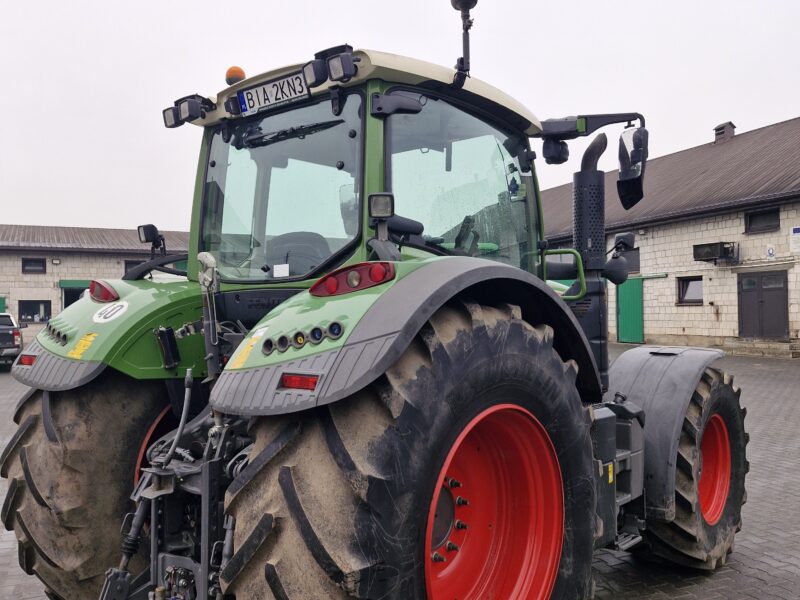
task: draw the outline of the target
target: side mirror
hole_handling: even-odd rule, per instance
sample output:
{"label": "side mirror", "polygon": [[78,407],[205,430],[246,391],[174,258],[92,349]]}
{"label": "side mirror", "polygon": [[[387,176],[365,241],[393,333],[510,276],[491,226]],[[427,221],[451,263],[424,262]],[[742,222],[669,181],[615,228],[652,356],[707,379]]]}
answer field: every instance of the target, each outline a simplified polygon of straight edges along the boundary
{"label": "side mirror", "polygon": [[624,208],[628,210],[637,204],[643,198],[643,181],[648,153],[648,131],[643,127],[629,127],[620,135],[619,154],[619,180],[617,184],[620,200]]}
{"label": "side mirror", "polygon": [[352,184],[346,184],[339,187],[339,199],[340,211],[343,225],[346,235],[351,236],[357,235],[359,226],[359,207],[354,185]]}
{"label": "side mirror", "polygon": [[28,324],[24,322],[22,322],[18,324],[17,328],[20,329],[24,329],[28,327]]}

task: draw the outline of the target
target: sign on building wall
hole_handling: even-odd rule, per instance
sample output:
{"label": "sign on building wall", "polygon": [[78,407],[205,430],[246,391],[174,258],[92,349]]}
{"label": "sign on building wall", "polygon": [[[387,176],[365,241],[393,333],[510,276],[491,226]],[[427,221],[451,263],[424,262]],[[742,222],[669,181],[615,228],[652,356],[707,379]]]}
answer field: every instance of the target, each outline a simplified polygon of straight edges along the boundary
{"label": "sign on building wall", "polygon": [[790,252],[794,254],[800,254],[800,227],[796,226],[791,228],[789,236],[790,238]]}

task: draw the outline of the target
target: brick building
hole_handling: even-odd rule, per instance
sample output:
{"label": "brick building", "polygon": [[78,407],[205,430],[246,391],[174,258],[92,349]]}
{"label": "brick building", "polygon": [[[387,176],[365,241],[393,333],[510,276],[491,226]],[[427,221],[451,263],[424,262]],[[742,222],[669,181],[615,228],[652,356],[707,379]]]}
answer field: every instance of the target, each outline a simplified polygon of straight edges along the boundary
{"label": "brick building", "polygon": [[[149,259],[150,247],[140,243],[135,230],[11,225],[0,225],[0,312],[10,312],[29,327],[24,336],[31,340],[50,318],[78,299],[93,278],[120,279],[129,268]],[[188,234],[180,232],[163,232],[169,253],[187,252]]]}
{"label": "brick building", "polygon": [[[606,174],[606,213],[609,249],[617,232],[636,232],[636,249],[628,257],[632,273],[630,280],[618,288],[608,284],[610,338],[620,341],[721,347],[732,352],[800,357],[800,154],[800,117],[737,135],[731,122],[715,127],[713,142],[647,161],[644,199],[627,213],[615,197],[617,171]],[[569,245],[571,237],[571,185],[543,191],[545,224],[552,244]]]}

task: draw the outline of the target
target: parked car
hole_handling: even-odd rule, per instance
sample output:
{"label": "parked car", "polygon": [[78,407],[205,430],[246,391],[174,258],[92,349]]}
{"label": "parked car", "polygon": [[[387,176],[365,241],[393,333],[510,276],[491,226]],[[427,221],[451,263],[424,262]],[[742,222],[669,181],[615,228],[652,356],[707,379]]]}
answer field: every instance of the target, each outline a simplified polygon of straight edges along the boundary
{"label": "parked car", "polygon": [[12,314],[6,313],[0,313],[0,370],[8,370],[23,348],[23,341],[21,329],[28,327],[26,323],[18,324]]}

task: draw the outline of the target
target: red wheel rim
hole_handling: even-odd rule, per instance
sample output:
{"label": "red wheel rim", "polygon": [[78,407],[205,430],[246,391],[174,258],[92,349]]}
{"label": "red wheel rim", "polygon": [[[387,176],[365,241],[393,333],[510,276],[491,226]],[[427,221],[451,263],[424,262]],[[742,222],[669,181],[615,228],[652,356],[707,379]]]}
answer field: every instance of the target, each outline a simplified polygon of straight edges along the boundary
{"label": "red wheel rim", "polygon": [[426,534],[426,587],[428,600],[455,600],[523,598],[530,600],[549,598],[557,576],[564,531],[563,491],[560,467],[554,447],[544,427],[530,412],[516,405],[504,404],[490,408],[476,416],[459,435],[449,452],[439,475],[429,510]]}
{"label": "red wheel rim", "polygon": [[720,521],[727,499],[730,486],[731,460],[730,445],[727,427],[720,414],[715,414],[709,419],[702,437],[701,446],[701,462],[702,468],[699,484],[699,498],[702,515],[708,524],[713,525]]}
{"label": "red wheel rim", "polygon": [[[165,419],[171,410],[171,406],[167,405],[159,414],[151,424],[139,448],[134,475],[134,487],[138,482],[146,459],[145,454],[153,439],[160,437],[164,433],[162,425]],[[155,435],[158,431],[158,436]]]}

